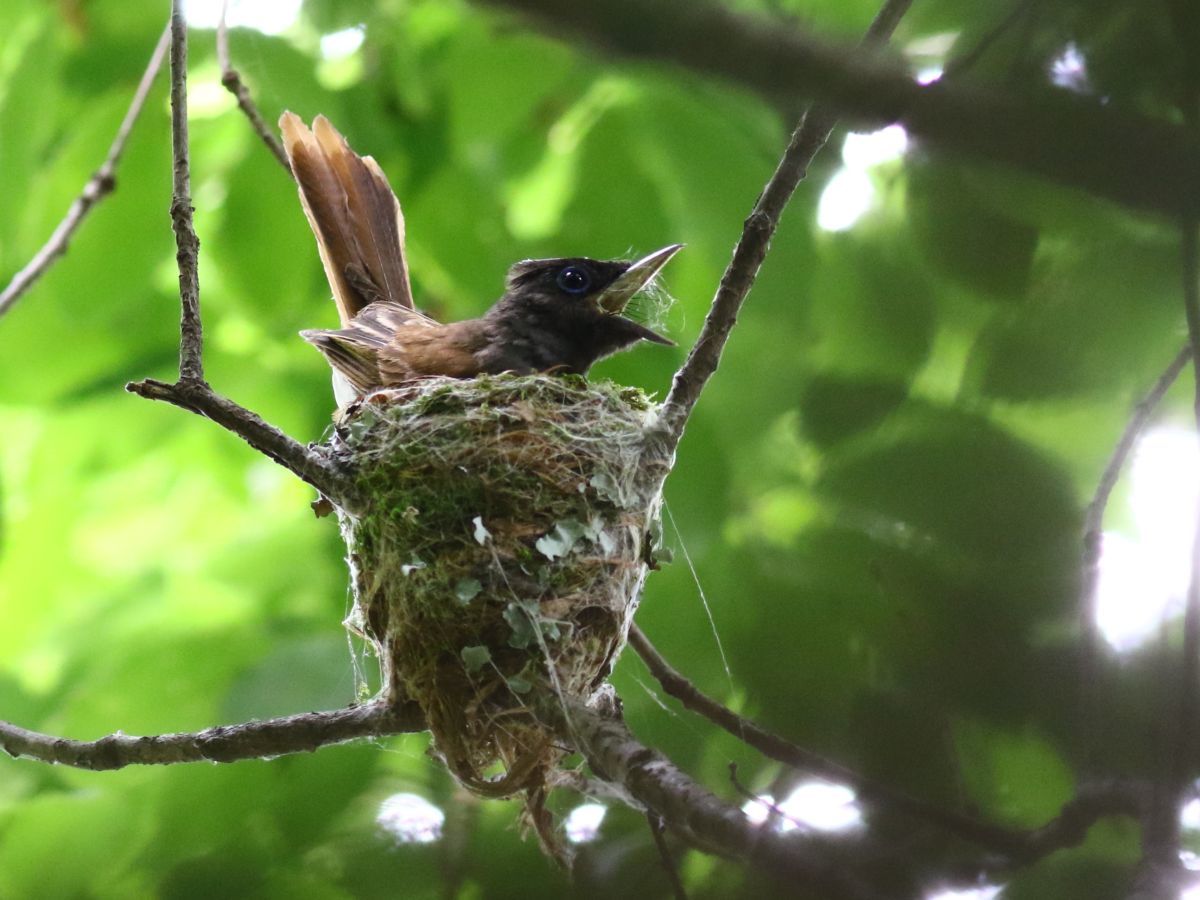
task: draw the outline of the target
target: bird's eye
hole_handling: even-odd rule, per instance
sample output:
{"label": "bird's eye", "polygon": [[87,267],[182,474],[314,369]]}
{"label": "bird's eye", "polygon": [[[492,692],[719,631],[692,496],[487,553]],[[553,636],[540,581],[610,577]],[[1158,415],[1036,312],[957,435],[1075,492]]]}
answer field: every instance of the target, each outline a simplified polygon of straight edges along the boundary
{"label": "bird's eye", "polygon": [[579,267],[570,266],[563,269],[559,274],[557,280],[558,287],[567,293],[577,295],[585,293],[591,287],[591,278],[587,271]]}

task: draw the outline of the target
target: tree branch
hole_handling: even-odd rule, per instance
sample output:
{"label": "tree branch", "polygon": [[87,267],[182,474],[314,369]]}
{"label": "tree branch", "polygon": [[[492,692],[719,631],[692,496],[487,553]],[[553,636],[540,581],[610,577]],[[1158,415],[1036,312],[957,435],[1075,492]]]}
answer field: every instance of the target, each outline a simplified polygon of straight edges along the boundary
{"label": "tree branch", "polygon": [[187,96],[187,31],[182,12],[182,0],[172,0],[170,29],[171,37],[171,107],[173,175],[171,216],[176,242],[181,304],[180,381],[202,383],[204,379],[202,355],[203,338],[199,307],[198,255],[199,242],[194,229],[191,199]]}
{"label": "tree branch", "polygon": [[187,31],[180,9],[180,0],[173,0],[170,29],[173,178],[171,217],[176,240],[181,304],[179,379],[174,385],[151,379],[128,384],[125,389],[148,399],[161,400],[205,416],[243,439],[252,447],[283,466],[344,508],[353,510],[359,505],[348,478],[326,453],[305,447],[249,410],[214,392],[203,378],[203,341],[198,278],[198,241],[194,229],[190,190],[186,81],[187,53]]}
{"label": "tree branch", "polygon": [[[724,273],[700,334],[684,363],[674,376],[671,389],[664,403],[651,442],[653,456],[663,460],[671,458],[703,388],[715,372],[739,311],[757,276],[783,211],[799,183],[806,177],[809,165],[829,138],[837,119],[836,113],[826,106],[813,106],[806,113],[792,136],[788,147],[746,221],[730,262]],[[887,0],[870,26],[862,43],[868,47],[886,43],[913,0]]]}
{"label": "tree branch", "polygon": [[18,272],[0,294],[0,317],[7,313],[25,293],[40,279],[55,261],[65,253],[72,238],[92,209],[116,188],[115,174],[133,128],[141,113],[166,54],[170,32],[169,26],[164,31],[143,74],[129,106],[104,161],[88,181],[48,240],[24,268]]}
{"label": "tree branch", "polygon": [[[1200,509],[1197,509],[1197,525],[1193,540],[1191,576],[1187,593],[1183,629],[1183,643],[1177,705],[1167,702],[1164,714],[1168,734],[1175,734],[1167,764],[1165,781],[1157,785],[1154,807],[1149,815],[1143,842],[1145,867],[1158,879],[1179,868],[1178,855],[1180,840],[1180,811],[1191,780],[1197,744],[1200,709],[1200,554]],[[1195,382],[1194,411],[1196,426],[1200,433],[1200,223],[1189,217],[1181,225],[1181,254],[1182,292],[1189,334],[1189,348]]]}
{"label": "tree branch", "polygon": [[677,864],[665,837],[665,823],[653,811],[647,811],[645,815],[652,839],[660,858],[665,873],[671,886],[673,897],[677,900],[688,900],[687,891],[680,877]]}
{"label": "tree branch", "polygon": [[947,62],[944,67],[942,78],[951,78],[959,76],[977,64],[982,58],[1003,36],[1011,28],[1032,10],[1036,0],[1017,0],[1012,7],[992,28],[988,29],[975,45],[959,56]]}
{"label": "tree branch", "polygon": [[572,702],[565,710],[558,702],[550,702],[537,714],[563,739],[574,744],[598,776],[621,785],[689,843],[711,853],[737,858],[758,866],[777,877],[804,884],[828,898],[871,898],[883,897],[860,878],[849,860],[828,842],[816,838],[765,831],[753,825],[738,808],[722,800],[691,779],[657,751],[638,742],[621,721]]}
{"label": "tree branch", "polygon": [[667,693],[678,700],[688,709],[704,717],[765,756],[785,765],[848,785],[864,800],[882,802],[894,811],[931,823],[963,840],[1009,856],[1024,853],[1026,837],[1023,833],[989,823],[934,805],[872,780],[840,764],[798,746],[764,729],[706,695],[667,662],[640,629],[635,624],[630,631],[629,642]]}
{"label": "tree branch", "polygon": [[115,770],[131,765],[165,765],[202,761],[226,763],[245,759],[268,758],[300,752],[312,752],[324,746],[367,737],[379,737],[425,730],[425,723],[419,708],[412,702],[395,709],[382,701],[333,711],[313,712],[230,726],[219,726],[192,733],[178,733],[150,736],[130,736],[118,732],[94,741],[78,741],[35,732],[0,721],[0,748],[12,756],[92,770]]}
{"label": "tree branch", "polygon": [[1101,644],[1097,616],[1097,597],[1104,517],[1108,503],[1130,453],[1161,401],[1192,357],[1191,345],[1184,345],[1148,391],[1136,404],[1102,473],[1094,495],[1086,510],[1083,533],[1083,555],[1079,610],[1081,634],[1083,638],[1080,671],[1080,736],[1081,764],[1086,772],[1092,764],[1096,738],[1099,690],[1099,657]]}
{"label": "tree branch", "polygon": [[794,768],[852,786],[862,800],[880,802],[892,810],[935,825],[960,840],[979,846],[1000,857],[972,865],[978,871],[1003,870],[1028,865],[1060,849],[1080,844],[1093,823],[1108,816],[1140,817],[1145,809],[1146,787],[1134,782],[1109,779],[1085,783],[1054,819],[1039,828],[1023,831],[989,823],[931,804],[867,778],[846,767],[789,742],[765,730],[704,694],[664,659],[635,624],[630,631],[629,642],[668,694],[769,758]]}
{"label": "tree branch", "polygon": [[152,379],[126,384],[127,391],[148,399],[164,401],[210,419],[225,429],[235,434],[256,450],[291,472],[345,509],[353,512],[361,507],[361,502],[354,490],[348,474],[321,446],[305,446],[265,421],[255,413],[216,393],[207,384],[182,381],[172,384]]}
{"label": "tree branch", "polygon": [[742,83],[771,97],[802,91],[850,115],[873,121],[899,121],[913,134],[943,149],[991,162],[1006,164],[1135,208],[1171,214],[1200,212],[1200,136],[1173,124],[1122,112],[1077,95],[1050,90],[1034,99],[979,87],[940,83],[921,86],[896,62],[854,54],[779,23],[737,14],[723,7],[693,0],[593,0],[486,0],[534,15],[555,29],[570,31],[593,43],[629,56],[665,60]]}
{"label": "tree branch", "polygon": [[221,83],[235,97],[239,107],[249,121],[254,131],[287,172],[291,176],[291,167],[282,144],[263,119],[237,69],[233,67],[230,56],[226,16],[229,0],[224,0],[216,34],[216,49],[218,62],[221,72]]}

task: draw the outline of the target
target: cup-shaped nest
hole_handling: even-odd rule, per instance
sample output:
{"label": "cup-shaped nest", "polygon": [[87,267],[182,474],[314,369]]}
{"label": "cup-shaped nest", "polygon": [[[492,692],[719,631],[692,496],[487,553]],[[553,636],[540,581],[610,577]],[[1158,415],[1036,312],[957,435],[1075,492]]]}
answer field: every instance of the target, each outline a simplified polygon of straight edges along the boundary
{"label": "cup-shaped nest", "polygon": [[384,695],[393,702],[416,700],[425,712],[437,752],[462,784],[483,795],[544,794],[546,775],[560,758],[554,739],[532,714],[538,703],[590,698],[604,683],[625,641],[658,533],[659,487],[640,467],[646,425],[655,408],[640,391],[561,376],[501,376],[464,380],[436,378],[374,393],[346,413],[334,439],[341,459],[354,470],[364,513],[340,515],[353,578],[354,608],[347,625],[372,642],[381,665]]}

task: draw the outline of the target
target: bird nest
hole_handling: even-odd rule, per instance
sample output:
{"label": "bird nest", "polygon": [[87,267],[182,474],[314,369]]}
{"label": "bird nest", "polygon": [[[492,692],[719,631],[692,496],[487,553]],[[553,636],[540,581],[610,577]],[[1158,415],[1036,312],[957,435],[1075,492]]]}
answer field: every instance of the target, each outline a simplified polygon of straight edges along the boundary
{"label": "bird nest", "polygon": [[436,753],[464,786],[490,798],[526,792],[527,808],[544,839],[546,779],[563,754],[554,737],[533,714],[539,703],[591,698],[605,682],[624,643],[658,533],[659,489],[639,467],[646,423],[656,408],[641,391],[579,378],[541,375],[482,377],[470,380],[434,378],[371,394],[341,418],[334,441],[339,455],[354,470],[365,513],[340,515],[353,578],[354,608],[346,624],[373,644],[382,668],[384,696],[392,702],[417,701],[425,713]]}

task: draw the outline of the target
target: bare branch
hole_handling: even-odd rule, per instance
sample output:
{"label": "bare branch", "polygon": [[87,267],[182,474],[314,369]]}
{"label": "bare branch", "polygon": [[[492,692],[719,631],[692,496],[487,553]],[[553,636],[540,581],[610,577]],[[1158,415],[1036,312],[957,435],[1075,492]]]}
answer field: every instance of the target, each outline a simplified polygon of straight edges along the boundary
{"label": "bare branch", "polygon": [[688,709],[704,717],[769,758],[794,768],[846,784],[851,787],[865,800],[883,802],[893,810],[936,825],[962,839],[1007,855],[1022,852],[1025,840],[1023,833],[981,821],[918,799],[866,777],[840,764],[798,746],[764,729],[703,693],[665,660],[637,625],[630,630],[629,642],[667,693],[678,700]]}
{"label": "bare branch", "polygon": [[[706,383],[716,371],[724,347],[739,311],[757,276],[782,213],[799,183],[806,177],[809,165],[826,142],[836,122],[836,113],[823,105],[810,108],[793,134],[786,152],[747,219],[732,258],[724,273],[701,332],[682,367],[676,372],[671,389],[664,403],[654,437],[653,455],[661,459],[670,458],[681,437],[687,421]],[[911,4],[911,0],[887,0],[868,30],[862,45],[873,46],[886,42]]]}
{"label": "bare branch", "polygon": [[290,471],[345,509],[353,511],[359,508],[360,502],[354,492],[347,473],[320,447],[306,447],[265,421],[255,413],[216,393],[206,384],[181,381],[175,384],[148,379],[126,385],[126,390],[148,399],[164,401],[206,417],[245,440],[250,446]]}
{"label": "bare branch", "polygon": [[[1183,627],[1183,643],[1177,704],[1168,702],[1164,710],[1166,733],[1175,735],[1164,780],[1157,785],[1154,807],[1149,815],[1143,842],[1143,865],[1164,878],[1171,869],[1177,869],[1180,840],[1179,815],[1192,775],[1199,734],[1197,718],[1200,713],[1200,554],[1200,509],[1197,509],[1197,527],[1193,540],[1191,579],[1187,594]],[[1181,225],[1181,254],[1182,292],[1189,334],[1189,348],[1195,382],[1194,411],[1197,430],[1200,431],[1200,223],[1190,217]]]}
{"label": "bare branch", "polygon": [[1146,791],[1144,786],[1130,781],[1098,780],[1081,785],[1075,798],[1068,802],[1054,819],[1039,828],[1023,831],[989,823],[922,801],[800,747],[765,730],[704,694],[666,662],[635,624],[628,640],[666,692],[764,755],[793,768],[850,785],[863,800],[884,803],[890,810],[933,824],[960,839],[999,855],[976,869],[1004,870],[1033,863],[1055,851],[1080,844],[1092,824],[1107,816],[1139,817],[1144,812]]}
{"label": "bare branch", "polygon": [[571,31],[587,41],[629,56],[666,60],[739,82],[768,96],[793,97],[800,90],[862,120],[900,122],[913,134],[942,149],[1006,165],[1133,207],[1168,214],[1200,212],[1200,136],[1175,124],[1121,112],[1092,99],[1058,91],[1033,98],[975,86],[941,83],[919,86],[898,63],[853,54],[780,23],[738,14],[717,4],[692,0],[592,0],[486,0],[537,16],[555,29]]}
{"label": "bare branch", "polygon": [[300,477],[343,508],[354,509],[357,504],[346,477],[325,453],[303,446],[250,411],[213,391],[203,378],[203,342],[198,279],[198,241],[195,234],[191,204],[186,91],[187,31],[180,10],[180,0],[173,0],[170,30],[173,175],[171,214],[176,240],[181,304],[179,380],[174,385],[151,379],[128,384],[126,389],[145,398],[164,401],[205,416],[244,439],[251,446]]}
{"label": "bare branch", "polygon": [[171,211],[172,224],[176,240],[181,304],[180,381],[203,382],[202,344],[203,340],[199,306],[198,252],[199,242],[194,229],[190,190],[190,168],[188,138],[187,86],[187,30],[182,11],[182,0],[172,0],[170,29],[171,37],[171,104],[173,180]]}
{"label": "bare branch", "polygon": [[677,864],[665,837],[665,825],[662,819],[652,811],[647,810],[646,815],[647,822],[664,870],[667,875],[675,900],[688,900],[687,891],[680,877]]}
{"label": "bare branch", "polygon": [[118,732],[94,741],[78,741],[31,731],[6,722],[0,722],[0,747],[11,756],[93,770],[111,770],[133,765],[166,765],[202,761],[226,763],[244,759],[269,758],[295,753],[314,751],[324,746],[364,738],[424,731],[424,719],[416,704],[410,703],[398,708],[379,702],[337,710],[307,713],[230,726],[219,726],[192,733],[176,733],[152,736],[130,736]]}
{"label": "bare branch", "polygon": [[254,131],[287,172],[291,175],[291,168],[282,144],[263,119],[237,69],[233,67],[229,50],[228,31],[226,19],[228,0],[223,3],[216,35],[216,49],[222,84],[235,97],[239,107],[249,121]]}
{"label": "bare branch", "polygon": [[549,703],[537,713],[560,737],[576,745],[596,774],[623,787],[688,842],[708,852],[737,858],[758,866],[777,877],[808,886],[827,898],[874,898],[883,896],[861,879],[845,854],[828,842],[811,836],[785,835],[755,827],[737,807],[725,802],[691,779],[657,751],[640,743],[620,721],[577,704],[569,704],[566,714],[559,703]]}
{"label": "bare branch", "polygon": [[169,26],[164,31],[141,78],[130,105],[120,125],[104,161],[88,181],[48,240],[24,268],[20,270],[0,294],[0,317],[7,313],[25,293],[40,279],[55,261],[65,253],[72,238],[91,210],[116,188],[115,174],[133,128],[141,113],[166,54],[170,32]]}
{"label": "bare branch", "polygon": [[1094,495],[1086,510],[1083,535],[1083,555],[1079,610],[1081,634],[1083,638],[1080,672],[1080,729],[1081,763],[1086,771],[1091,766],[1096,737],[1098,700],[1102,692],[1097,682],[1100,674],[1099,657],[1101,644],[1097,616],[1097,594],[1105,512],[1112,493],[1119,479],[1125,463],[1137,440],[1165,395],[1192,357],[1192,348],[1188,344],[1181,349],[1141,400],[1136,404],[1102,473]]}

